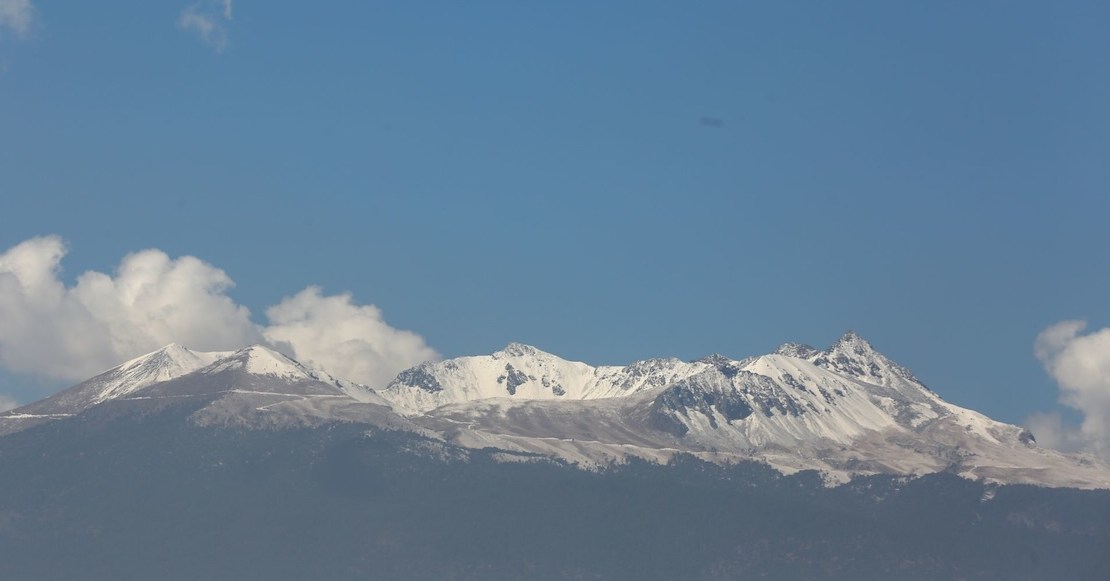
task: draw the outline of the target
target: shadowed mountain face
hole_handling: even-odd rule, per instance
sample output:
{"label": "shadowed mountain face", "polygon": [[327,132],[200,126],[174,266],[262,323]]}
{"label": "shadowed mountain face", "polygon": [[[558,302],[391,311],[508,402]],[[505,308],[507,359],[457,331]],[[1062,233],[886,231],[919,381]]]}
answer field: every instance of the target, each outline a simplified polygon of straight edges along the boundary
{"label": "shadowed mountain face", "polygon": [[716,355],[693,363],[661,358],[621,367],[590,367],[516,344],[492,355],[418,366],[379,391],[331,377],[259,345],[231,353],[197,354],[176,345],[143,357],[44,400],[0,416],[0,561],[8,578],[154,579],[571,578],[716,579],[737,577],[863,579],[1007,578],[1016,579],[1098,578],[1110,563],[1110,491],[996,484],[1030,481],[1092,488],[1105,469],[1101,464],[1040,449],[1018,429],[946,403],[856,336],[847,336],[827,351],[794,345],[770,355],[737,361]]}

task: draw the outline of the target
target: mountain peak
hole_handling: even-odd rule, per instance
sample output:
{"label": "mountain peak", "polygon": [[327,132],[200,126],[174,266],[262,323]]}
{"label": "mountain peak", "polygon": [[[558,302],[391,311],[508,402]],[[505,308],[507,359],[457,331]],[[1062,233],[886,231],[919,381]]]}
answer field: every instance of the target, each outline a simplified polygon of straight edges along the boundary
{"label": "mountain peak", "polygon": [[864,338],[852,330],[848,330],[830,347],[829,351],[840,350],[847,350],[859,354],[876,353],[872,345]]}
{"label": "mountain peak", "polygon": [[542,355],[549,355],[549,354],[533,346],[517,342],[511,342],[503,348],[491,354],[494,358],[511,357],[524,357]]}
{"label": "mountain peak", "polygon": [[[150,384],[168,380],[202,368],[232,354],[231,352],[199,352],[191,350],[174,341],[157,350],[127,361],[99,377],[104,377],[111,383],[116,383],[124,387],[124,391],[130,391]],[[114,395],[118,395],[118,388],[110,390]]]}
{"label": "mountain peak", "polygon": [[852,330],[848,330],[826,350],[812,353],[808,359],[818,366],[849,376],[880,385],[888,385],[901,381],[907,381],[927,389],[909,370],[894,362],[878,351],[866,340]]}
{"label": "mountain peak", "polygon": [[142,367],[148,367],[152,365],[165,365],[171,363],[183,363],[197,360],[198,354],[177,343],[170,343],[157,350],[138,356],[123,363],[112,370],[126,371]]}
{"label": "mountain peak", "polygon": [[790,357],[806,359],[820,352],[816,348],[806,344],[792,342],[788,342],[781,345],[775,350],[774,354]]}
{"label": "mountain peak", "polygon": [[730,358],[718,353],[714,353],[693,361],[693,363],[700,363],[718,367],[731,365],[736,362]]}
{"label": "mountain peak", "polygon": [[248,353],[252,356],[265,356],[283,358],[293,362],[292,358],[291,358],[270,347],[257,343],[246,346],[236,352],[239,353]]}
{"label": "mountain peak", "polygon": [[281,377],[287,379],[317,379],[317,374],[300,363],[281,353],[269,347],[258,344],[253,344],[229,355],[216,362],[207,372],[212,373],[233,369],[237,369],[253,375],[265,375]]}

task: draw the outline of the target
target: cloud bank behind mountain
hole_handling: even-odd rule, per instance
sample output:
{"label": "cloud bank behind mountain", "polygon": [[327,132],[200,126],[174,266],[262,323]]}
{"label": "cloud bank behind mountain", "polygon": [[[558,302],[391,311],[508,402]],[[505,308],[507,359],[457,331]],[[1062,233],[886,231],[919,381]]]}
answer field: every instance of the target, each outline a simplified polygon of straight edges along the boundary
{"label": "cloud bank behind mountain", "polygon": [[174,341],[200,351],[231,350],[253,343],[271,344],[300,360],[339,377],[373,385],[386,381],[403,369],[439,356],[418,334],[389,326],[377,306],[357,304],[351,294],[328,295],[313,285],[267,309],[266,325],[256,322],[248,308],[235,302],[228,293],[235,283],[222,269],[193,256],[172,257],[157,249],[142,250],[123,257],[113,274],[93,271],[82,273],[70,287],[59,277],[67,246],[58,235],[28,239],[0,254],[0,366],[12,372],[63,380],[81,380]]}

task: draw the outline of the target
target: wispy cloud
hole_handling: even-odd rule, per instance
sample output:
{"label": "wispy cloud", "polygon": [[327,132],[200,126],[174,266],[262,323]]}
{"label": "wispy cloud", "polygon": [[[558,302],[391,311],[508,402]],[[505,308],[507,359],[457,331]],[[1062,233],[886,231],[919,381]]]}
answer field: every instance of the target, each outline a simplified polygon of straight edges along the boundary
{"label": "wispy cloud", "polygon": [[197,34],[201,41],[217,52],[221,52],[227,47],[229,38],[229,26],[233,19],[233,0],[200,0],[183,9],[178,20],[178,25],[184,30]]}
{"label": "wispy cloud", "polygon": [[19,36],[25,36],[29,31],[34,18],[34,7],[29,0],[0,0],[0,37],[6,32]]}
{"label": "wispy cloud", "polygon": [[1039,414],[1030,417],[1027,424],[1041,443],[1069,451],[1089,451],[1110,459],[1110,327],[1084,334],[1087,325],[1085,321],[1073,320],[1056,323],[1041,332],[1035,342],[1034,353],[1060,388],[1060,402],[1082,413],[1082,420],[1079,426],[1068,424],[1059,413]]}
{"label": "wispy cloud", "polygon": [[236,349],[251,343],[268,343],[283,348],[296,358],[338,376],[376,386],[406,368],[438,356],[419,335],[388,326],[377,307],[356,304],[350,294],[327,296],[314,285],[266,310],[270,325],[255,324],[248,309],[234,301],[227,293],[235,284],[223,270],[192,256],[172,258],[156,248],[125,255],[114,274],[91,271],[81,274],[70,287],[58,277],[67,248],[58,236],[29,239],[0,254],[0,365],[9,371],[70,380],[85,379],[128,359],[174,342],[202,351]]}

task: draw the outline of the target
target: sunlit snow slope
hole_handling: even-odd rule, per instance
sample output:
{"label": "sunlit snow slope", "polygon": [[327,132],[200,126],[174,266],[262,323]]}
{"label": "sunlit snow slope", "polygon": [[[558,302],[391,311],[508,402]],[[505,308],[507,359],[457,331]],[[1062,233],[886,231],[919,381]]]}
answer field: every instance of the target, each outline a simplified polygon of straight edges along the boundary
{"label": "sunlit snow slope", "polygon": [[423,364],[403,372],[380,393],[394,404],[400,412],[410,415],[418,415],[443,405],[496,398],[510,398],[518,400],[588,400],[624,396],[644,390],[665,386],[710,368],[708,364],[700,362],[687,363],[677,359],[650,359],[623,366],[591,366],[584,363],[568,361],[530,346],[514,343],[488,356],[473,356]]}

